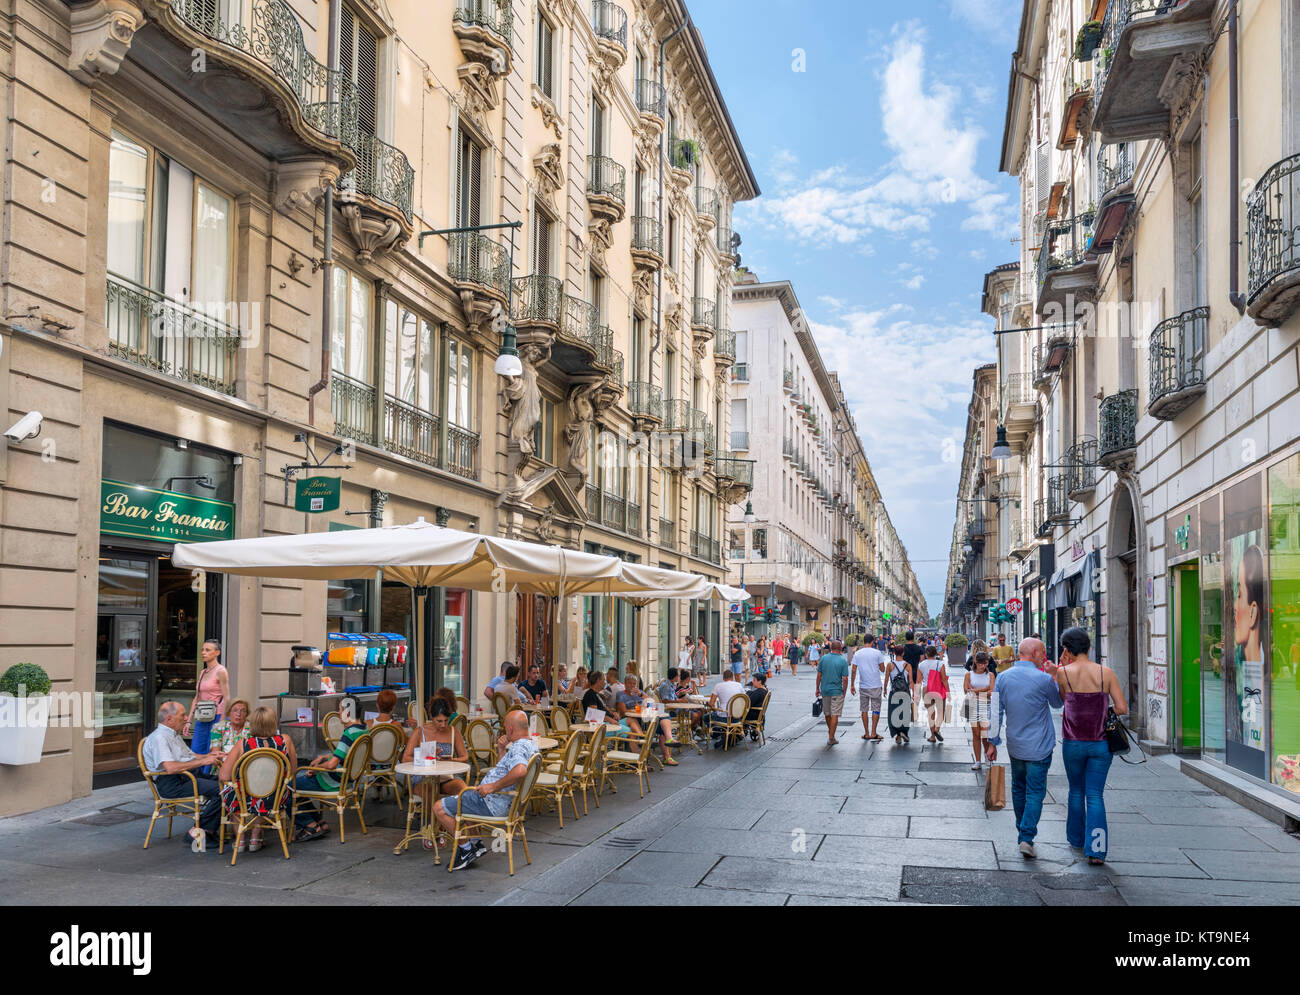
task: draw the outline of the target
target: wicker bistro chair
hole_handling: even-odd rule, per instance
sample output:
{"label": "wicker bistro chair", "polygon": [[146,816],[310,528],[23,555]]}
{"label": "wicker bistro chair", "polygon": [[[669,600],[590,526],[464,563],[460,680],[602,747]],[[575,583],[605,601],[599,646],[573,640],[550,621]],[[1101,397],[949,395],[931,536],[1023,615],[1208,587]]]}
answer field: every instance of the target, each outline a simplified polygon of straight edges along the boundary
{"label": "wicker bistro chair", "polygon": [[[286,813],[283,808],[285,792],[290,789],[288,758],[278,750],[270,748],[257,748],[241,755],[233,773],[233,783],[240,809],[233,820],[222,807],[218,852],[223,854],[227,825],[235,829],[231,865],[236,863],[240,843],[244,835],[259,819],[276,830],[280,838],[285,858],[289,859],[286,831]],[[274,814],[260,815],[250,810],[252,800],[268,799],[268,806]]]}
{"label": "wicker bistro chair", "polygon": [[758,714],[753,720],[746,717],[743,724],[746,731],[751,734],[756,734],[760,746],[765,745],[765,717],[767,709],[773,695],[769,692],[764,698],[759,708]]}
{"label": "wicker bistro chair", "polygon": [[468,715],[471,710],[471,704],[468,698],[462,695],[455,695],[456,705],[456,710],[459,715]]}
{"label": "wicker bistro chair", "polygon": [[639,749],[635,752],[626,750],[612,749],[605,752],[605,771],[607,776],[633,773],[637,775],[641,799],[649,788],[649,765],[653,741],[657,730],[657,720],[646,724],[641,737],[628,737],[628,743],[639,743]]}
{"label": "wicker bistro chair", "polygon": [[[458,804],[455,832],[452,844],[453,853],[464,837],[487,834],[494,837],[500,831],[506,843],[510,876],[514,874],[513,855],[513,838],[517,832],[523,844],[527,864],[531,863],[524,825],[526,805],[541,769],[541,757],[535,753],[528,762],[525,774],[516,789],[507,814],[501,817],[465,815]],[[449,872],[455,865],[455,861],[450,859],[448,867]],[[461,796],[474,788],[466,788],[461,792]]]}
{"label": "wicker bistro chair", "polygon": [[467,713],[458,711],[456,715],[451,719],[450,726],[460,732],[464,739],[467,725],[469,720]]}
{"label": "wicker bistro chair", "polygon": [[323,737],[328,745],[330,753],[336,748],[342,737],[345,725],[339,712],[333,711],[323,716],[320,721],[320,729]]}
{"label": "wicker bistro chair", "polygon": [[507,713],[511,710],[513,704],[512,700],[505,695],[499,692],[494,692],[491,703],[496,720],[498,725],[501,726]]}
{"label": "wicker bistro chair", "polygon": [[203,800],[198,790],[197,779],[191,771],[183,771],[181,775],[189,778],[194,794],[175,798],[166,798],[160,795],[155,779],[165,775],[147,770],[143,757],[143,749],[144,743],[143,738],[137,746],[137,763],[153,795],[154,807],[143,848],[148,848],[155,822],[165,814],[168,822],[167,837],[171,839],[173,818],[178,815],[193,819],[194,825],[198,827],[203,804]]}
{"label": "wicker bistro chair", "polygon": [[370,753],[361,791],[363,800],[370,787],[374,784],[381,799],[384,785],[390,786],[399,805],[401,804],[401,786],[394,769],[402,754],[406,740],[406,734],[400,726],[394,723],[378,723],[369,730],[371,744]]}
{"label": "wicker bistro chair", "polygon": [[562,759],[557,763],[547,763],[544,770],[539,773],[535,784],[533,801],[535,805],[542,800],[553,800],[558,814],[560,828],[563,828],[563,800],[565,796],[569,797],[575,820],[578,816],[574,792],[575,784],[575,776],[574,771],[582,751],[582,737],[576,734],[570,736],[563,749]]}
{"label": "wicker bistro chair", "polygon": [[469,758],[476,778],[485,770],[496,763],[495,735],[489,721],[485,719],[476,719],[469,722],[464,737]]}
{"label": "wicker bistro chair", "polygon": [[572,723],[569,712],[562,705],[556,705],[551,708],[549,721],[552,737],[562,741],[569,739],[575,734],[571,727]]}
{"label": "wicker bistro chair", "polygon": [[356,811],[363,834],[367,833],[362,808],[364,780],[367,770],[371,747],[371,734],[367,731],[354,741],[341,765],[333,771],[315,767],[303,767],[306,772],[334,774],[339,777],[339,787],[334,790],[316,790],[296,788],[294,792],[293,813],[295,820],[304,802],[319,802],[333,807],[338,815],[340,834],[340,844],[344,843],[345,811],[350,808]]}
{"label": "wicker bistro chair", "polygon": [[592,789],[597,809],[599,806],[600,791],[607,782],[613,787],[607,773],[605,764],[606,726],[602,722],[586,741],[586,746],[573,769],[576,787],[582,791],[584,802],[584,815],[587,815],[587,789]]}
{"label": "wicker bistro chair", "polygon": [[734,696],[729,700],[727,708],[727,717],[724,721],[713,717],[711,730],[714,735],[721,733],[723,740],[722,746],[725,752],[729,747],[730,737],[733,732],[743,740],[745,733],[744,720],[750,706],[750,700],[747,694],[742,693]]}

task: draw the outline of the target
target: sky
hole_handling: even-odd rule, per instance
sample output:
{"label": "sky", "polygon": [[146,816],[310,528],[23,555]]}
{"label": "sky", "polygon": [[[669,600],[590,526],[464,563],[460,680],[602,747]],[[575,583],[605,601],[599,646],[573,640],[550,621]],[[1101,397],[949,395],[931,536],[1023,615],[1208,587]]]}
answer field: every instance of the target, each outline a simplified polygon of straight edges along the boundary
{"label": "sky", "polygon": [[1017,256],[1017,183],[998,171],[1009,67],[1018,28],[1019,0],[917,0],[903,5],[874,0],[687,0],[725,100],[762,192],[757,200],[735,206],[733,228],[742,235],[741,262],[764,280],[791,280],[828,369],[838,372],[891,520],[906,548],[932,615],[941,611],[973,369],[995,359],[993,320],[980,312],[983,275]]}

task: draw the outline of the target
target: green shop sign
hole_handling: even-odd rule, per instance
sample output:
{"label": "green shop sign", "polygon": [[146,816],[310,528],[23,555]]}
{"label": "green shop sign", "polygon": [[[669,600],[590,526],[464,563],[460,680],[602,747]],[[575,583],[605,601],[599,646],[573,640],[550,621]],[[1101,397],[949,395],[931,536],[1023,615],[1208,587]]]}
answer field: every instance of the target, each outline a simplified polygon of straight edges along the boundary
{"label": "green shop sign", "polygon": [[207,541],[233,538],[235,504],[105,479],[101,481],[101,503],[100,530],[101,534],[170,541],[190,542]]}
{"label": "green shop sign", "polygon": [[341,498],[341,478],[309,477],[296,481],[294,509],[302,512],[317,513],[334,511],[339,507]]}

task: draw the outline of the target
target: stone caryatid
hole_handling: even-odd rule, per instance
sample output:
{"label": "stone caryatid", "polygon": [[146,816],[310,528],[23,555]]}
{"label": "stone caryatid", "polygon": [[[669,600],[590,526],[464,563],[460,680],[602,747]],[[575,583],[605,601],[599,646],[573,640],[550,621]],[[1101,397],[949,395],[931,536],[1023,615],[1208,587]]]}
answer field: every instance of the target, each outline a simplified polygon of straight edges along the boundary
{"label": "stone caryatid", "polygon": [[570,473],[574,474],[580,479],[580,485],[584,485],[590,472],[590,453],[591,429],[596,413],[595,396],[601,386],[600,382],[576,385],[568,394],[569,422],[565,429],[565,439],[569,446],[568,464]]}
{"label": "stone caryatid", "polygon": [[548,359],[549,349],[543,345],[532,343],[520,347],[521,376],[508,378],[502,391],[510,404],[508,437],[510,446],[525,455],[532,455],[534,430],[541,416],[540,393],[537,382],[536,366]]}

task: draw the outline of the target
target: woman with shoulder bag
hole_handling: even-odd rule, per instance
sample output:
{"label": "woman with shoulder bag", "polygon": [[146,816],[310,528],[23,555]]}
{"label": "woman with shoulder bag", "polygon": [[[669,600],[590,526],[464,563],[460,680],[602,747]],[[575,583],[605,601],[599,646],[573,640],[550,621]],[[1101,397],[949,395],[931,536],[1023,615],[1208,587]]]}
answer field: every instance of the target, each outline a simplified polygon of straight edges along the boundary
{"label": "woman with shoulder bag", "polygon": [[971,769],[977,771],[983,768],[982,739],[986,736],[990,724],[991,700],[997,676],[989,671],[990,658],[988,653],[978,653],[973,658],[973,669],[966,672],[964,682],[964,704],[965,714],[970,726],[974,759]]}
{"label": "woman with shoulder bag", "polygon": [[886,679],[889,687],[887,718],[890,734],[894,737],[895,745],[906,745],[909,741],[910,722],[912,710],[912,682],[910,669],[899,653],[898,647],[890,647],[891,658],[886,673]]}
{"label": "woman with shoulder bag", "polygon": [[1062,651],[1060,665],[1056,677],[1064,703],[1063,716],[1062,757],[1068,780],[1066,834],[1069,845],[1087,853],[1090,864],[1103,864],[1108,851],[1108,831],[1104,802],[1104,789],[1112,758],[1106,730],[1108,715],[1127,715],[1127,704],[1114,671],[1089,659],[1090,639],[1084,628],[1071,627],[1061,635]]}

